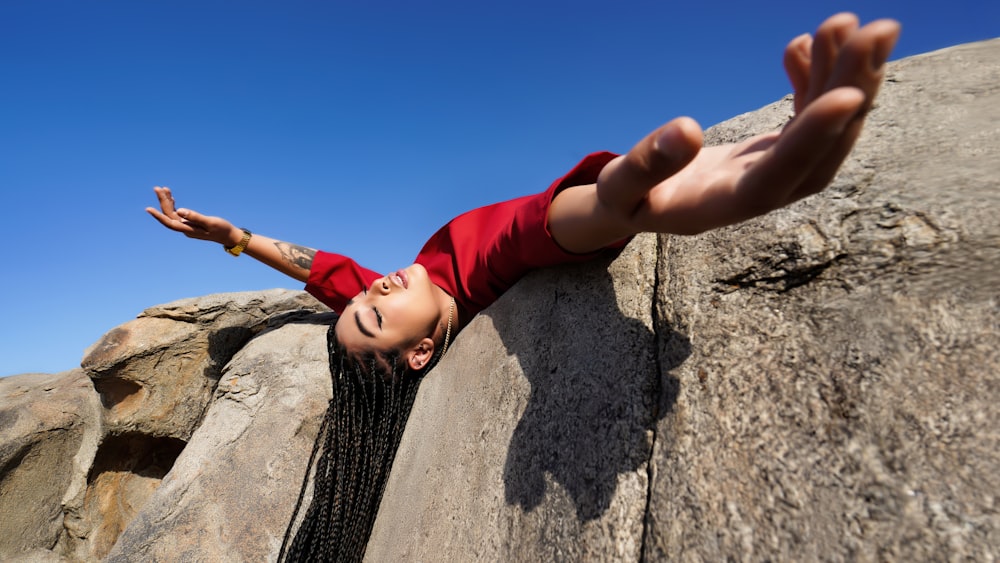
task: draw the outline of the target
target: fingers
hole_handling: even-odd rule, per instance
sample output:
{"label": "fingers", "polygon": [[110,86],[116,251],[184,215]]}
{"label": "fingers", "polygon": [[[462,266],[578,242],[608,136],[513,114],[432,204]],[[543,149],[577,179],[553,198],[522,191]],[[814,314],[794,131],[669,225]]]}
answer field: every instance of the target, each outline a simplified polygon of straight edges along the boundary
{"label": "fingers", "polygon": [[830,91],[846,87],[857,88],[865,97],[852,119],[844,128],[836,142],[816,164],[813,170],[802,182],[789,199],[788,203],[819,192],[831,182],[840,166],[850,153],[862,129],[865,115],[873,104],[884,74],[884,66],[899,36],[901,24],[892,20],[876,20],[854,31],[842,45],[835,65],[827,79],[826,90]]}
{"label": "fingers", "polygon": [[147,207],[145,210],[164,226],[173,230],[178,230],[179,222],[163,214],[162,212],[151,207]]}
{"label": "fingers", "polygon": [[206,234],[210,231],[209,226],[209,218],[195,211],[187,209],[178,209],[177,213],[183,223],[191,227],[196,231],[206,233]]}
{"label": "fingers", "polygon": [[702,144],[702,132],[700,126],[691,118],[677,118],[648,135],[625,155],[611,162],[602,171],[597,182],[598,198],[605,206],[626,217],[631,216],[653,187],[682,169],[698,154]]}
{"label": "fingers", "polygon": [[167,187],[160,187],[158,186],[153,188],[157,196],[162,211],[165,215],[176,218],[175,205],[171,190]]}
{"label": "fingers", "polygon": [[174,231],[182,233],[189,237],[203,239],[208,237],[211,233],[205,216],[191,210],[176,208],[176,203],[169,188],[156,186],[154,189],[160,205],[160,210],[147,206],[146,211],[165,227]]}
{"label": "fingers", "polygon": [[792,40],[786,48],[784,56],[784,67],[793,89],[796,115],[802,110],[806,102],[809,87],[811,62],[812,38],[809,34],[803,34]]}
{"label": "fingers", "polygon": [[846,13],[842,13],[832,16],[822,23],[816,32],[812,44],[810,78],[805,100],[801,107],[806,106],[829,89],[828,84],[829,78],[835,68],[840,52],[841,47],[858,27],[858,19],[854,14]]}
{"label": "fingers", "polygon": [[170,188],[157,186],[153,188],[159,202],[160,210],[150,207],[146,208],[147,213],[153,216],[156,220],[169,229],[181,232],[186,231],[180,217],[176,214],[175,205]]}
{"label": "fingers", "polygon": [[783,130],[779,139],[760,160],[743,175],[736,190],[741,200],[738,204],[750,217],[778,208],[806,195],[809,190],[819,191],[828,183],[849,151],[857,134],[855,130],[858,112],[865,102],[864,93],[858,89],[848,87],[831,90],[813,102],[787,127]]}
{"label": "fingers", "polygon": [[[821,24],[812,40],[808,57],[802,50],[807,41],[801,37],[794,39],[785,50],[785,67],[795,92],[795,108],[798,113],[825,93],[839,87],[850,86],[862,89],[867,99],[863,112],[870,107],[882,79],[882,69],[899,36],[900,26],[898,22],[886,19],[874,21],[860,28],[856,15],[843,13],[831,17]],[[809,76],[803,80],[802,72]]]}
{"label": "fingers", "polygon": [[188,220],[182,217],[175,212],[171,212],[173,216],[165,214],[157,209],[147,206],[146,211],[165,227],[172,230],[183,233],[188,236],[195,237],[208,231],[190,223]]}
{"label": "fingers", "polygon": [[835,65],[827,79],[826,90],[847,86],[852,86],[860,89],[865,93],[866,101],[862,111],[867,111],[871,106],[883,78],[884,66],[898,38],[900,30],[900,24],[892,20],[878,20],[867,25],[854,32],[842,46]]}

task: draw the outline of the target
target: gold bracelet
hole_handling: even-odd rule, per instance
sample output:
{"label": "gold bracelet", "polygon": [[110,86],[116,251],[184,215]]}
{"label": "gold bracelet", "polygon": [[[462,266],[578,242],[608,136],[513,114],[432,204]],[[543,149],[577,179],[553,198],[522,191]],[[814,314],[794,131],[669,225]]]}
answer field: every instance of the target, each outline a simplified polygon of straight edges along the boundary
{"label": "gold bracelet", "polygon": [[233,256],[238,257],[246,248],[251,238],[252,234],[248,229],[243,228],[243,237],[237,245],[229,247],[224,247],[224,250]]}

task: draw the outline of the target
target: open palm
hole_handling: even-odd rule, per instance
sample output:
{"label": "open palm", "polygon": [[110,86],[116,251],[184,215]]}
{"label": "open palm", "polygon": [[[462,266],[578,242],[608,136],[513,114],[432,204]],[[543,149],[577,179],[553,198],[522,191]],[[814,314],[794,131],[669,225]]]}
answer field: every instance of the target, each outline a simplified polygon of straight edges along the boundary
{"label": "open palm", "polygon": [[796,117],[780,131],[756,136],[739,143],[701,149],[702,131],[693,120],[679,117],[650,134],[625,155],[606,165],[598,182],[598,197],[603,205],[619,214],[634,232],[659,232],[693,234],[756,217],[824,189],[852,149],[883,78],[883,66],[899,34],[899,24],[890,20],[879,20],[860,28],[856,16],[841,13],[822,23],[814,38],[806,34],[793,40],[785,50],[785,66],[794,90]]}

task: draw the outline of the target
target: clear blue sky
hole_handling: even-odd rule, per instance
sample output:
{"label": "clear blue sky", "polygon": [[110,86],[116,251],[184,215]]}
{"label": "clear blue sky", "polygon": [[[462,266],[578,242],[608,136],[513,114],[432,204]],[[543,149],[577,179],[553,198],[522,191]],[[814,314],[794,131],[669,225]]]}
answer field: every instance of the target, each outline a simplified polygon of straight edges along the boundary
{"label": "clear blue sky", "polygon": [[180,205],[226,217],[238,225],[288,241],[348,254],[373,269],[385,271],[409,264],[424,240],[450,217],[473,207],[542,189],[585,154],[598,150],[625,151],[649,130],[677,115],[692,115],[705,127],[781,98],[789,89],[780,65],[783,45],[836,11],[852,10],[866,20],[889,15],[904,23],[895,58],[1000,35],[1000,3],[985,0],[801,2],[505,1],[150,1],[0,0],[0,234],[5,246],[0,307],[5,318],[0,339],[0,374],[61,371],[77,366],[85,348],[150,305],[211,293],[300,286],[246,257],[232,259],[217,246],[170,233],[145,214],[155,184],[172,187]]}

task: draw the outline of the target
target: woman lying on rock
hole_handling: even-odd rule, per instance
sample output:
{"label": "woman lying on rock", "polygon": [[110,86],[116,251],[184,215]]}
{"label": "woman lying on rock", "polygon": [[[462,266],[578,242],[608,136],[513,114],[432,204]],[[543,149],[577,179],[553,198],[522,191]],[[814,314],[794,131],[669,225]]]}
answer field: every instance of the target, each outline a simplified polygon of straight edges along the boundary
{"label": "woman lying on rock", "polygon": [[[814,37],[806,34],[789,42],[783,61],[794,91],[795,118],[781,130],[728,145],[702,148],[702,129],[690,118],[678,118],[653,131],[626,154],[593,153],[541,193],[475,209],[450,221],[425,244],[412,265],[384,276],[360,266],[350,258],[284,242],[237,228],[225,219],[177,208],[169,188],[155,187],[161,209],[146,209],[162,224],[189,237],[219,243],[233,255],[244,253],[306,284],[306,290],[340,314],[331,332],[331,366],[334,370],[335,394],[316,445],[324,451],[317,464],[314,500],[291,547],[290,555],[355,556],[363,553],[381,491],[418,378],[438,361],[461,328],[530,270],[547,266],[587,260],[603,250],[620,248],[637,232],[695,234],[758,216],[818,192],[828,185],[855,143],[880,84],[885,63],[899,34],[898,23],[884,19],[859,27],[856,16],[840,13],[821,24]],[[360,402],[373,412],[399,411],[388,418],[363,447],[344,435],[342,427],[358,424],[337,417],[372,418],[358,412]],[[354,516],[343,514],[340,488],[371,491]],[[343,484],[351,473],[380,473],[365,483]],[[357,459],[353,467],[341,456]]]}

